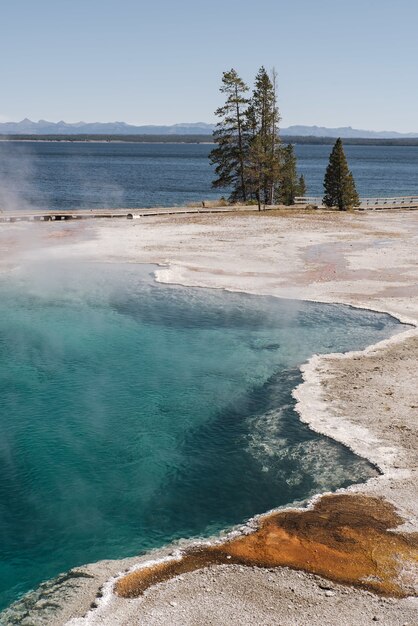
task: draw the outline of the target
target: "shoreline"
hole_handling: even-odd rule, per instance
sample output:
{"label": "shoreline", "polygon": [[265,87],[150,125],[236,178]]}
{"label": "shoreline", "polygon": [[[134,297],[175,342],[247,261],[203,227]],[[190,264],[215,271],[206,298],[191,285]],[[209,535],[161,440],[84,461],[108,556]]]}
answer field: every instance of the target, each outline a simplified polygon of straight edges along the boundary
{"label": "shoreline", "polygon": [[[125,135],[108,133],[99,134],[91,133],[65,134],[55,133],[36,134],[25,133],[0,133],[0,141],[27,142],[88,143],[128,143],[193,144],[200,144],[215,145],[211,134],[179,134],[180,140],[168,139],[177,135],[169,134],[130,134]],[[417,136],[392,138],[343,137],[344,144],[349,145],[398,147],[418,147],[418,133]],[[283,134],[281,138],[283,142],[304,145],[333,145],[338,136],[289,135]]]}
{"label": "shoreline", "polygon": [[[296,408],[302,420],[309,424],[311,428],[343,443],[352,449],[358,454],[364,458],[368,458],[373,463],[377,464],[385,473],[381,476],[371,479],[366,483],[366,488],[364,484],[351,486],[346,489],[337,491],[352,492],[361,492],[373,490],[372,488],[367,486],[371,482],[378,482],[380,487],[383,479],[386,481],[391,480],[403,480],[407,477],[403,474],[399,476],[399,471],[395,471],[393,476],[388,475],[388,471],[393,465],[393,458],[390,462],[389,452],[387,449],[382,451],[383,457],[379,459],[378,463],[367,455],[370,454],[373,456],[373,450],[369,450],[372,443],[375,444],[376,438],[370,441],[368,452],[363,449],[359,453],[359,442],[364,443],[364,431],[361,431],[361,437],[354,437],[355,429],[353,429],[353,425],[349,418],[347,419],[347,423],[350,432],[347,432],[347,429],[343,432],[336,433],[334,428],[335,424],[335,415],[333,415],[329,402],[324,399],[322,385],[330,371],[332,372],[340,366],[342,362],[352,361],[355,359],[366,359],[370,356],[380,355],[381,356],[392,348],[397,349],[400,344],[404,344],[413,339],[418,337],[418,332],[416,327],[418,318],[418,307],[417,310],[416,317],[410,316],[404,311],[400,311],[398,306],[393,309],[386,306],[380,307],[381,306],[376,307],[376,302],[370,307],[370,302],[365,305],[363,303],[359,303],[357,299],[347,298],[347,293],[345,298],[333,299],[328,298],[329,294],[323,293],[319,295],[326,296],[320,298],[308,297],[308,299],[304,293],[305,289],[301,288],[297,299],[302,299],[313,300],[319,302],[328,302],[344,303],[350,306],[378,311],[390,314],[405,323],[413,323],[415,328],[407,330],[377,344],[370,346],[363,351],[359,352],[352,352],[341,355],[342,354],[337,354],[312,357],[307,364],[302,367],[302,373],[305,381],[294,391],[294,396],[297,401],[297,405]],[[182,284],[178,279],[186,278],[185,284],[189,286],[215,286],[213,285],[207,284],[210,271],[208,272],[205,267],[200,269],[200,274],[196,282],[192,266],[186,264],[180,265],[170,259],[162,260],[160,258],[160,263],[164,263],[161,269],[156,272],[157,276],[157,280],[161,280],[162,282],[166,282]],[[235,291],[246,291],[250,293],[260,293],[256,290],[250,289],[235,288],[235,284],[229,286],[230,289]],[[267,284],[267,291],[265,281],[262,290],[263,295],[279,295],[271,292]],[[417,516],[415,510],[414,515],[414,519],[408,520],[414,522],[413,524],[409,523],[409,530],[413,529],[416,530]],[[108,238],[115,239],[115,235],[116,229],[113,226],[113,236],[110,232],[104,235],[104,239]],[[321,494],[311,499],[310,506],[313,506],[314,502],[323,499],[323,495]],[[256,217],[239,216],[241,222],[251,220],[255,221]],[[402,216],[407,221],[416,221],[415,217],[410,217],[407,213],[403,213]],[[98,238],[101,238],[103,244],[103,228],[100,227],[95,229],[99,233]],[[212,282],[216,281],[217,277],[226,275],[213,273],[213,266],[212,269]],[[181,230],[181,225],[179,225],[179,220],[174,218],[170,221],[176,223],[174,227]],[[162,584],[167,588],[171,587],[173,590],[173,581]],[[315,409],[314,415],[309,417],[307,415],[307,408],[311,414],[313,405]],[[306,216],[307,221],[311,220],[315,221],[317,216]],[[219,216],[215,216],[212,220],[222,221],[226,221],[226,218],[220,220]],[[185,222],[190,225],[190,223],[196,221],[189,217]],[[283,218],[289,221],[301,219],[300,217],[290,218]],[[119,249],[119,255],[127,257],[126,250],[122,253]],[[159,223],[164,222],[170,222],[165,218],[160,218]],[[74,624],[79,623],[81,624],[86,622],[79,620],[73,621]],[[224,288],[228,288],[228,286],[218,284],[217,287]],[[353,216],[352,220],[356,219],[359,220],[359,216]],[[156,262],[150,258],[148,253],[148,261]],[[348,437],[349,443],[348,443],[342,439]],[[352,593],[358,596],[359,592],[354,591]],[[76,246],[76,255],[80,253],[77,249],[77,243]],[[252,520],[256,521],[261,516],[258,516]],[[261,220],[266,220],[268,217],[261,217]],[[158,590],[150,590],[155,592],[158,596]],[[398,214],[396,217],[397,220],[401,219]],[[165,621],[155,622],[155,623],[166,623]],[[237,217],[229,220],[232,221],[239,218]],[[141,601],[139,601],[138,611],[140,607]],[[387,499],[390,494],[385,494]],[[123,227],[116,230],[124,230]],[[399,511],[399,503],[396,504]],[[127,560],[123,560],[122,563],[126,563]],[[146,597],[152,596],[153,592]],[[387,623],[398,623],[396,622],[384,622]],[[169,262],[169,266],[167,268],[167,261]],[[97,248],[94,253],[97,255]],[[207,217],[205,221],[210,221]],[[166,248],[170,245],[166,243]],[[84,245],[84,253],[86,252],[85,247]],[[213,237],[211,242],[213,246]],[[87,244],[87,249],[89,248],[89,244]],[[297,263],[295,263],[297,272]],[[228,566],[229,569],[234,566]],[[75,568],[79,570],[84,568]],[[174,607],[171,607],[171,613]],[[181,623],[173,621],[172,623]],[[106,230],[110,230],[108,226]],[[292,271],[296,271],[294,267]],[[212,572],[209,576],[213,576]],[[255,623],[263,623],[262,621]],[[112,231],[112,226],[109,227]],[[199,285],[199,282],[204,283]],[[154,622],[145,622],[148,623],[154,623]],[[149,222],[150,218],[148,218],[148,224]],[[292,623],[286,621],[285,623]],[[131,262],[135,262],[133,259]],[[291,297],[295,297],[293,294]],[[369,434],[371,434],[369,428]],[[128,559],[130,562],[132,559]],[[236,623],[242,623],[237,621]]]}
{"label": "shoreline", "polygon": [[[321,394],[321,385],[322,379],[320,369],[323,362],[339,361],[345,359],[350,360],[385,351],[387,348],[401,344],[411,338],[418,338],[418,323],[411,319],[396,315],[386,310],[371,309],[364,307],[355,307],[365,310],[389,314],[403,324],[413,327],[369,346],[362,350],[356,350],[345,353],[335,353],[314,355],[300,367],[303,378],[303,382],[294,389],[292,394],[296,402],[295,408],[301,421],[308,424],[309,428],[315,432],[331,437],[374,465],[386,476],[390,473],[391,465],[388,454],[378,455],[367,447],[367,429],[359,433],[354,430],[348,419],[346,429],[335,433],[335,424],[329,412],[329,408]],[[375,480],[379,480],[381,476],[374,478],[369,478],[366,483]],[[342,490],[347,491],[357,486],[353,485]],[[333,430],[332,435],[328,434],[330,426]],[[416,529],[418,532],[418,521]]]}
{"label": "shoreline", "polygon": [[[392,316],[402,324],[412,327],[360,350],[355,350],[344,353],[334,353],[314,355],[299,367],[304,380],[291,392],[296,402],[295,408],[300,420],[308,425],[310,429],[319,434],[329,437],[343,445],[378,469],[380,473],[378,477],[372,477],[361,483],[357,483],[329,492],[318,493],[299,503],[290,503],[253,516],[245,522],[219,535],[203,539],[195,538],[183,539],[146,553],[132,566],[118,572],[104,584],[93,608],[82,618],[71,619],[67,626],[85,626],[102,623],[114,595],[114,589],[130,576],[146,570],[179,563],[190,551],[211,549],[218,546],[222,547],[238,538],[242,538],[256,533],[263,523],[279,514],[310,512],[326,498],[334,495],[361,492],[367,484],[379,481],[383,478],[399,477],[392,475],[393,465],[389,460],[387,453],[377,459],[373,453],[359,446],[358,434],[367,435],[366,428],[360,433],[347,430],[343,433],[329,432],[329,426],[334,427],[332,418],[329,414],[327,404],[319,397],[321,378],[317,374],[318,363],[325,358],[332,360],[351,359],[381,351],[394,344],[402,343],[412,337],[418,337],[418,322],[387,310],[363,307],[347,302],[337,303],[357,309],[383,313]],[[185,573],[181,570],[175,571],[167,580],[156,575],[150,586],[158,585],[166,581],[170,582]],[[150,588],[146,586],[140,594],[121,596],[128,598],[139,598]],[[415,525],[407,529],[408,533],[418,532],[418,519]],[[307,417],[312,411],[312,404],[316,409],[313,416]],[[173,285],[188,286],[183,283],[169,282]],[[308,300],[317,303],[330,303],[318,300]],[[339,582],[331,577],[327,579],[332,583]],[[404,522],[396,532],[408,525]],[[251,567],[251,563],[246,562],[244,567]],[[414,597],[407,593],[404,598]],[[418,583],[414,590],[418,592]],[[379,505],[376,499],[374,506]]]}

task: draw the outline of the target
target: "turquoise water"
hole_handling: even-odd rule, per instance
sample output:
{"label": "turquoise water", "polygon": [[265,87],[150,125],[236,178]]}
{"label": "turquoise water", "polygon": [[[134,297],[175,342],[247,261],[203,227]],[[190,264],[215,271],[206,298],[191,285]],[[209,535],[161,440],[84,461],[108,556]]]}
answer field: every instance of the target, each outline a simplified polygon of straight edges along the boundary
{"label": "turquoise water", "polygon": [[360,348],[402,330],[392,317],[345,307],[290,301],[205,290],[159,286],[152,281],[151,268],[141,266],[41,264],[0,278],[0,603],[3,607],[40,582],[76,565],[104,558],[121,558],[181,537],[210,535],[268,509],[375,475],[375,469],[335,442],[312,432],[297,419],[290,391],[301,381],[298,366],[313,353]]}

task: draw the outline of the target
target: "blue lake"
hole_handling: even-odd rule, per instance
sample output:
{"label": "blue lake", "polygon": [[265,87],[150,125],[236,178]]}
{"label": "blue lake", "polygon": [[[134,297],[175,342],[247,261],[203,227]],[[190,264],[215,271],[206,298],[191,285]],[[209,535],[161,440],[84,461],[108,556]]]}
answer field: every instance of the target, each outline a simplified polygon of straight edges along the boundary
{"label": "blue lake", "polygon": [[[211,181],[215,176],[207,158],[212,146],[202,144],[76,143],[0,142],[0,208],[18,209],[23,208],[57,209],[171,206],[220,197],[221,191],[211,189]],[[418,195],[418,146],[364,146],[348,145],[345,150],[361,196],[379,196]],[[309,195],[323,195],[322,184],[331,146],[323,145],[296,145],[300,173],[305,175]]]}
{"label": "blue lake", "polygon": [[336,305],[323,305],[199,289],[176,288],[154,284],[149,267],[106,265],[63,265],[52,267],[35,266],[0,277],[0,603],[3,607],[46,579],[76,565],[105,558],[122,558],[182,537],[209,536],[266,510],[375,476],[377,470],[336,442],[311,432],[296,416],[291,391],[301,380],[298,366],[314,353],[359,349],[402,330],[402,326],[389,316]]}

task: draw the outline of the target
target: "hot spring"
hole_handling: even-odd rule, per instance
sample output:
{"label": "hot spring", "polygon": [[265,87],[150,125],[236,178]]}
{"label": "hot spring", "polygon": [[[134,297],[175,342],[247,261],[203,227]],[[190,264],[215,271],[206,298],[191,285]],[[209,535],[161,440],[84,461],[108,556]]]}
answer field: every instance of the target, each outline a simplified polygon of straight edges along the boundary
{"label": "hot spring", "polygon": [[73,566],[105,558],[123,558],[183,537],[210,536],[264,511],[375,476],[376,470],[340,444],[316,434],[298,420],[291,392],[301,380],[299,365],[313,354],[361,349],[403,329],[392,317],[354,308],[154,284],[151,266],[63,263],[55,266],[39,264],[0,277],[0,374],[1,396],[0,435],[0,600],[3,607],[43,581]]}

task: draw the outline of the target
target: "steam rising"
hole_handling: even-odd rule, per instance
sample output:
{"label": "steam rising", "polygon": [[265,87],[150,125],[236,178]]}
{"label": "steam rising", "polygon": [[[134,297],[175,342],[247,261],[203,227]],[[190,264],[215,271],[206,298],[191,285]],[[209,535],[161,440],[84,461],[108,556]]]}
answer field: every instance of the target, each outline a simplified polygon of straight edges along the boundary
{"label": "steam rising", "polygon": [[0,141],[0,210],[3,212],[17,213],[23,211],[38,210],[43,202],[38,190],[35,194],[36,184],[35,186],[36,169],[34,163],[34,156],[30,148],[27,144],[23,144],[5,141]]}

